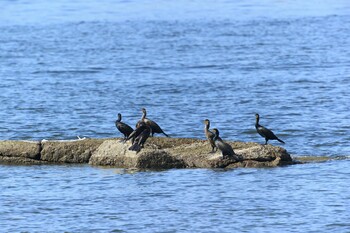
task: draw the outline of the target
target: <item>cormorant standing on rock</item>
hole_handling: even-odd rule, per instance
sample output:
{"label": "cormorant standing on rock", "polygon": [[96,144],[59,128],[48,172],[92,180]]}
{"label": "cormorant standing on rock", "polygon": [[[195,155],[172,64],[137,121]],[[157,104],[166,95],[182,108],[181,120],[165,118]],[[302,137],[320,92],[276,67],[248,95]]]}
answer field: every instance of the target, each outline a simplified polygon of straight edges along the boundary
{"label": "cormorant standing on rock", "polygon": [[282,143],[286,143],[280,139],[270,130],[259,124],[259,114],[255,114],[256,120],[255,127],[258,133],[259,134],[263,137],[265,138],[265,145],[267,145],[268,140],[277,140]]}
{"label": "cormorant standing on rock", "polygon": [[142,110],[143,114],[141,120],[137,122],[136,127],[141,123],[139,122],[145,122],[151,129],[151,135],[153,138],[154,133],[161,133],[165,135],[167,137],[169,137],[160,127],[157,123],[147,118],[146,119],[147,113],[145,108],[140,109]]}
{"label": "cormorant standing on rock", "polygon": [[127,140],[132,139],[132,146],[128,148],[130,150],[138,152],[143,148],[144,144],[150,135],[150,131],[151,131],[150,127],[145,123],[144,122],[140,122],[140,123],[136,129],[131,133],[127,139]]}
{"label": "cormorant standing on rock", "polygon": [[217,148],[221,151],[224,159],[228,158],[232,158],[238,161],[239,159],[235,153],[234,152],[230,144],[224,142],[220,137],[219,134],[219,130],[215,128],[212,130],[215,136],[214,137],[215,144]]}
{"label": "cormorant standing on rock", "polygon": [[217,149],[216,145],[215,144],[214,138],[215,134],[212,132],[211,132],[209,128],[210,128],[210,121],[207,119],[204,120],[205,127],[204,129],[205,135],[210,144],[212,148],[212,151],[209,153],[214,153]]}
{"label": "cormorant standing on rock", "polygon": [[116,127],[124,136],[124,142],[128,137],[133,131],[133,130],[130,126],[125,123],[121,122],[122,117],[120,113],[118,113],[118,118],[115,122]]}

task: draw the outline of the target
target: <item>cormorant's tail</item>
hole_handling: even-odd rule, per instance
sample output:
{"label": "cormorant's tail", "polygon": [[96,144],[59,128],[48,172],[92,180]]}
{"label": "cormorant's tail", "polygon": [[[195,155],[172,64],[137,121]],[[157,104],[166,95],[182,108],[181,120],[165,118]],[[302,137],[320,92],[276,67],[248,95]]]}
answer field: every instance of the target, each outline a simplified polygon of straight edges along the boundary
{"label": "cormorant's tail", "polygon": [[236,154],[234,153],[230,155],[227,154],[223,154],[223,159],[234,159],[236,161],[240,161],[240,160]]}
{"label": "cormorant's tail", "polygon": [[282,140],[278,138],[277,139],[278,141],[284,144],[286,143]]}

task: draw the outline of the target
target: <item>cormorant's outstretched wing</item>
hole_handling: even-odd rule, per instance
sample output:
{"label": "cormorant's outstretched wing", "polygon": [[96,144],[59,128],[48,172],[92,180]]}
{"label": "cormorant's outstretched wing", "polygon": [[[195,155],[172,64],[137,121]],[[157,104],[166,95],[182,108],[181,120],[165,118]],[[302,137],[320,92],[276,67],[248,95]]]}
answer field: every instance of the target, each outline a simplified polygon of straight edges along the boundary
{"label": "cormorant's outstretched wing", "polygon": [[139,152],[150,135],[150,128],[148,127],[143,127],[143,129],[141,133],[135,138],[133,144],[129,149],[130,150],[136,151]]}

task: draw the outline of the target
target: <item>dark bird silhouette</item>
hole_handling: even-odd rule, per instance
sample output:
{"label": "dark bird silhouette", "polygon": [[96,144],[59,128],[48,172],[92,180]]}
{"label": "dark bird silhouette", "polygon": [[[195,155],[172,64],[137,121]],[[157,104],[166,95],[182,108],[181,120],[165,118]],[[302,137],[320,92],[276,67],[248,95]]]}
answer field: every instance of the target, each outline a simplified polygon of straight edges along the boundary
{"label": "dark bird silhouette", "polygon": [[138,123],[136,129],[130,134],[126,140],[127,140],[127,141],[131,139],[132,144],[133,144],[137,136],[138,137],[140,135],[147,125],[143,122],[139,122],[141,123]]}
{"label": "dark bird silhouette", "polygon": [[116,127],[124,136],[124,142],[128,137],[133,131],[133,130],[130,126],[125,123],[121,122],[122,117],[120,113],[118,113],[118,118],[115,122]]}
{"label": "dark bird silhouette", "polygon": [[214,153],[217,149],[216,145],[215,144],[214,138],[215,134],[212,132],[211,132],[209,128],[210,128],[210,121],[207,119],[204,120],[205,127],[204,129],[205,135],[210,144],[212,148],[212,151],[209,153]]}
{"label": "dark bird silhouette", "polygon": [[265,145],[267,145],[268,140],[277,140],[282,143],[286,143],[280,139],[270,130],[259,124],[259,114],[255,114],[256,120],[255,127],[259,135],[260,135],[265,138]]}
{"label": "dark bird silhouette", "polygon": [[215,128],[211,130],[213,132],[215,136],[214,137],[215,144],[217,148],[221,151],[224,159],[227,158],[232,158],[238,161],[239,159],[235,153],[234,154],[233,148],[229,144],[224,142],[219,135],[219,130]]}
{"label": "dark bird silhouette", "polygon": [[129,147],[129,150],[139,152],[144,145],[146,141],[150,135],[150,131],[151,131],[150,127],[145,123],[144,122],[140,122],[140,123],[136,129],[131,133],[127,139],[127,140],[132,139],[132,146]]}
{"label": "dark bird silhouette", "polygon": [[147,116],[147,112],[145,108],[140,109],[142,110],[143,114],[141,120],[138,121],[136,125],[136,128],[141,122],[145,122],[151,129],[151,135],[153,138],[154,133],[161,133],[165,135],[167,137],[169,137],[161,128],[157,123],[151,120],[146,117]]}

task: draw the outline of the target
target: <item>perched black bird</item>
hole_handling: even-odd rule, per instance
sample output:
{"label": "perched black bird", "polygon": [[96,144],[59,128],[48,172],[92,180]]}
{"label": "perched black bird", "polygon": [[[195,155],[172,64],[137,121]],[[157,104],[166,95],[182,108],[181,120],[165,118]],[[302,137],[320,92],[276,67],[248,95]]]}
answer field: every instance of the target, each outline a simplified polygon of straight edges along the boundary
{"label": "perched black bird", "polygon": [[217,148],[221,151],[224,159],[227,158],[232,158],[238,161],[239,159],[235,153],[234,154],[233,148],[229,144],[224,142],[220,137],[219,134],[219,130],[215,128],[212,130],[215,136],[214,137],[215,144]]}
{"label": "perched black bird", "polygon": [[258,133],[259,134],[263,137],[265,138],[265,145],[267,145],[268,140],[277,140],[282,143],[286,143],[280,139],[270,130],[259,124],[259,114],[255,114],[256,120],[255,127]]}
{"label": "perched black bird", "polygon": [[151,130],[149,126],[146,123],[142,122],[141,122],[135,130],[131,133],[127,139],[127,140],[132,139],[132,146],[128,149],[130,150],[138,152],[143,148],[144,144],[150,135]]}
{"label": "perched black bird", "polygon": [[124,136],[124,142],[128,137],[133,131],[133,130],[130,126],[125,123],[121,122],[122,117],[120,113],[118,113],[118,118],[115,122],[116,127]]}
{"label": "perched black bird", "polygon": [[217,149],[216,145],[215,144],[214,138],[215,134],[212,132],[211,132],[209,128],[210,128],[210,121],[207,119],[204,120],[205,127],[204,129],[205,135],[210,144],[212,148],[212,151],[209,153],[214,153]]}
{"label": "perched black bird", "polygon": [[147,113],[145,108],[142,108],[143,115],[142,116],[141,120],[138,121],[136,125],[136,128],[141,122],[145,122],[151,129],[151,135],[153,138],[154,133],[161,133],[165,135],[167,137],[169,137],[160,127],[157,123],[147,118],[146,119]]}

